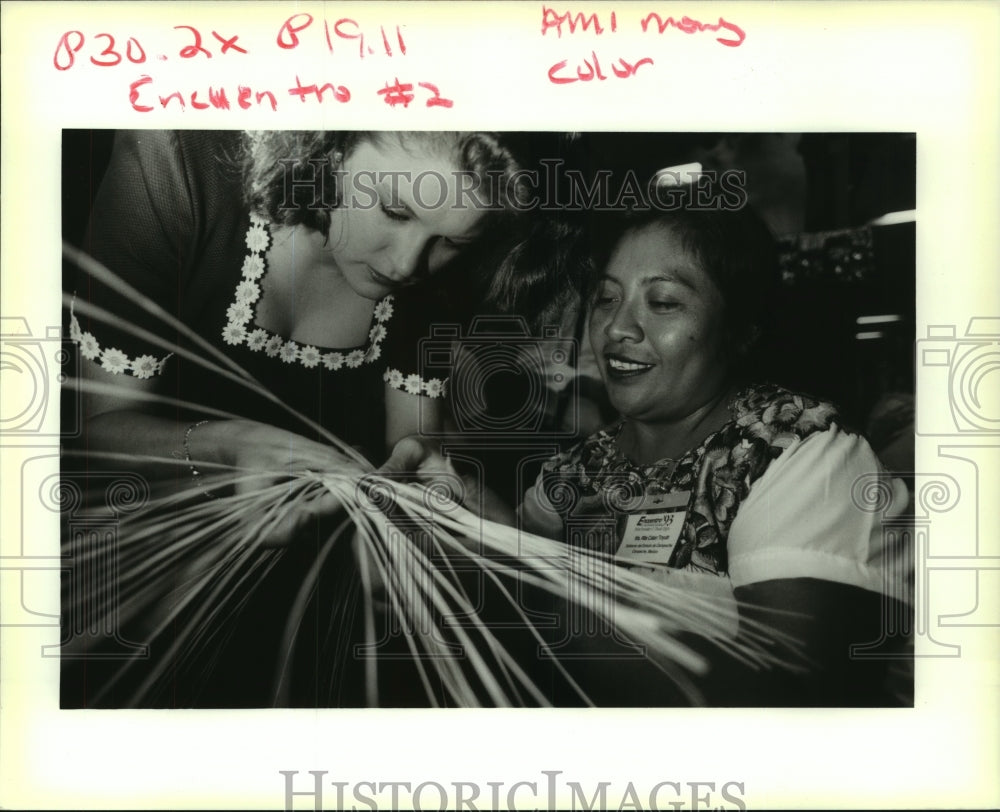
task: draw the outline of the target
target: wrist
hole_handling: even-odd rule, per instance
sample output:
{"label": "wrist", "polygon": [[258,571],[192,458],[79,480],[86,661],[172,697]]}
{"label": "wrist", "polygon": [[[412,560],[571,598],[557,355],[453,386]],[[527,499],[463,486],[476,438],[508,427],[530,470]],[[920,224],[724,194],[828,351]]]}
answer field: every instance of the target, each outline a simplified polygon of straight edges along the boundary
{"label": "wrist", "polygon": [[202,429],[211,422],[206,419],[202,419],[188,425],[183,435],[182,446],[183,459],[187,464],[192,478],[196,486],[200,488],[205,497],[213,500],[217,495],[206,484],[205,477],[201,460],[205,457],[204,453],[197,458],[192,451],[191,445],[194,434],[198,429]]}
{"label": "wrist", "polygon": [[193,421],[186,427],[184,451],[195,464],[200,463],[215,465],[233,466],[237,464],[236,453],[239,446],[238,437],[245,437],[248,427],[240,428],[239,424],[251,422],[232,419],[202,419]]}

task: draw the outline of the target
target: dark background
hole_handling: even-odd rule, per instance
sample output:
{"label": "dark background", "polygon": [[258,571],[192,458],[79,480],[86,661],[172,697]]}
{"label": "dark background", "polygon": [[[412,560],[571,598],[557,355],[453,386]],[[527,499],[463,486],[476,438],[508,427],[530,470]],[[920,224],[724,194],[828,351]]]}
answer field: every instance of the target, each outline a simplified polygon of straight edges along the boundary
{"label": "dark background", "polygon": [[[680,133],[591,133],[574,136],[573,160],[586,170],[607,169],[619,176],[629,170],[643,178],[664,167],[698,161],[708,170],[743,169],[750,201],[788,247],[802,234],[861,228],[886,213],[915,209],[916,135],[909,133]],[[856,273],[842,274],[834,261],[813,263],[808,273],[796,273],[796,257],[792,253],[779,296],[781,383],[836,402],[855,429],[868,430],[877,452],[898,441],[900,422],[912,417],[912,394],[914,390],[913,347],[915,336],[915,227],[913,222],[872,228],[873,258]],[[113,131],[65,130],[63,137],[62,223],[65,238],[81,245],[90,206],[110,155]],[[897,315],[900,320],[873,326],[859,326],[859,316]],[[912,452],[912,437],[903,444],[902,458],[888,467],[904,471]],[[858,332],[881,332],[879,338],[857,339]],[[519,386],[504,386],[507,394],[519,392]]]}

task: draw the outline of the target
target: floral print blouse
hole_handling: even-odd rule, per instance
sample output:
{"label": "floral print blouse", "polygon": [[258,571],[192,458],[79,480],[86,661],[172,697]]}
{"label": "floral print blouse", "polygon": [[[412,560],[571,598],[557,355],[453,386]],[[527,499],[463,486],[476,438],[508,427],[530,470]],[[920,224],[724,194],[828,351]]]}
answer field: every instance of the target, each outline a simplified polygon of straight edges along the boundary
{"label": "floral print blouse", "polygon": [[[678,460],[662,460],[644,467],[631,462],[619,449],[616,442],[624,421],[601,431],[544,464],[539,484],[547,500],[561,515],[563,522],[601,516],[616,519],[620,531],[625,515],[619,507],[637,495],[691,492],[679,541],[671,554],[668,566],[721,575],[728,573],[727,538],[733,521],[752,485],[791,444],[840,422],[834,405],[769,384],[750,386],[739,393],[731,405],[732,420]],[[587,544],[612,554],[618,542],[613,535],[598,536]]]}

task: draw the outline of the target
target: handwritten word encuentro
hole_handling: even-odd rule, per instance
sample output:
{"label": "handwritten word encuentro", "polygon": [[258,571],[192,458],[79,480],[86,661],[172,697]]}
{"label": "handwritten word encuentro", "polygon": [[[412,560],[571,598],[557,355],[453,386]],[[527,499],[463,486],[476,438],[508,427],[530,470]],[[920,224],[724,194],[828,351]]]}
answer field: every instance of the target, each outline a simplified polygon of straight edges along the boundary
{"label": "handwritten word encuentro", "polygon": [[[602,58],[595,49],[584,57],[577,59],[572,67],[568,67],[570,60],[566,59],[554,63],[547,71],[548,80],[553,84],[562,85],[580,82],[603,81],[610,78],[627,79],[637,74],[640,68],[655,65],[651,55],[631,56],[627,59],[620,56]],[[685,15],[678,17],[650,12],[640,15],[637,25],[643,34],[665,35],[675,32],[691,35],[708,33],[713,35],[716,43],[732,48],[740,46],[746,40],[746,34],[739,26],[720,17],[714,22],[703,22]],[[619,32],[619,21],[616,11],[586,14],[569,10],[561,11],[542,5],[541,35],[554,35],[560,39],[565,35],[588,34],[595,37]]]}
{"label": "handwritten word encuentro", "polygon": [[[237,32],[203,31],[193,25],[174,25],[157,49],[148,48],[137,37],[125,34],[104,32],[86,34],[78,29],[64,31],[57,43],[51,61],[56,71],[64,72],[89,66],[108,68],[149,65],[149,69],[173,59],[184,60],[240,59],[251,56],[250,46],[241,43]],[[159,110],[245,110],[255,107],[278,111],[280,99],[296,98],[302,103],[348,103],[359,95],[346,85],[329,81],[305,81],[297,74],[284,86],[263,88],[237,83],[231,86],[209,85],[195,89],[170,87],[168,81],[155,77],[151,71],[132,76],[123,90],[123,98],[136,113],[149,113]],[[354,19],[318,20],[308,13],[297,13],[276,26],[272,47],[285,52],[293,51],[308,40],[326,49],[330,55],[361,59],[406,57],[407,47],[402,25],[381,24],[364,27]],[[451,108],[455,102],[444,96],[436,83],[408,76],[401,80],[394,71],[380,87],[365,87],[361,93],[390,107],[408,108],[413,103],[427,107]]]}

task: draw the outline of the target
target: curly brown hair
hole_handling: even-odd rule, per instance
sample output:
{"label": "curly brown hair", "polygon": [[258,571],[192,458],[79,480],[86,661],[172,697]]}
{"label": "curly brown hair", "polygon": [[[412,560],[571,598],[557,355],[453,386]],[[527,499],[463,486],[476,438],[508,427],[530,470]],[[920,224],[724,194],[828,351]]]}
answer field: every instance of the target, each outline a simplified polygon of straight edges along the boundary
{"label": "curly brown hair", "polygon": [[[240,159],[244,203],[276,223],[290,226],[301,225],[326,235],[331,223],[331,210],[342,203],[340,163],[360,145],[394,137],[406,148],[413,146],[434,150],[452,161],[458,170],[475,177],[478,201],[484,202],[489,222],[477,244],[460,261],[466,288],[489,310],[525,315],[533,324],[549,320],[575,295],[579,279],[575,265],[568,267],[567,257],[577,233],[553,212],[537,212],[529,201],[538,192],[536,166],[562,143],[559,135],[537,133],[394,131],[249,131],[244,134]],[[287,184],[289,174],[296,179],[289,202]]]}

